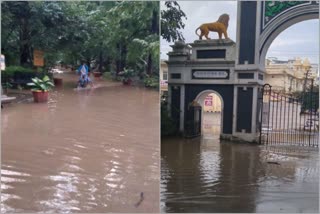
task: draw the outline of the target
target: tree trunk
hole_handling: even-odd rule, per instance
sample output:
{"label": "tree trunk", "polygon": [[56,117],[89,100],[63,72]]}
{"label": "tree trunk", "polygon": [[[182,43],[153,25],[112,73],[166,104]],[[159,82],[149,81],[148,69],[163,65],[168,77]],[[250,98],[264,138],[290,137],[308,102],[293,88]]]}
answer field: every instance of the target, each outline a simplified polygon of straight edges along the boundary
{"label": "tree trunk", "polygon": [[105,68],[105,71],[111,72],[112,68],[111,70],[112,58],[109,56],[107,56],[105,61],[103,63],[102,67]]}
{"label": "tree trunk", "polygon": [[148,57],[147,68],[147,74],[150,75],[152,74],[152,57],[150,53]]}
{"label": "tree trunk", "polygon": [[30,54],[30,46],[29,48],[30,42],[30,35],[28,23],[28,19],[26,18],[21,18],[20,21],[20,65],[24,66],[27,65],[31,65],[32,60]]}
{"label": "tree trunk", "polygon": [[126,59],[127,53],[127,49],[126,45],[122,45],[124,46],[121,46],[121,63],[120,68],[121,66],[121,71],[123,71],[126,66]]}
{"label": "tree trunk", "polygon": [[120,51],[117,53],[119,53],[118,57],[116,59],[116,74],[118,74],[121,70],[120,71],[121,67],[120,69],[121,54],[120,45],[118,42],[116,46],[117,47],[117,51]]}
{"label": "tree trunk", "polygon": [[99,56],[99,72],[102,73],[103,61],[103,55],[102,51],[100,51]]}
{"label": "tree trunk", "polygon": [[[152,21],[151,26],[151,33],[154,34],[159,34],[159,26],[158,11],[154,10],[153,13]],[[146,71],[148,75],[151,75],[152,73],[152,56],[150,52],[148,56],[147,67],[147,71]]]}
{"label": "tree trunk", "polygon": [[153,12],[152,23],[151,28],[151,32],[154,34],[159,34],[159,24],[158,11],[154,10]]}
{"label": "tree trunk", "polygon": [[86,61],[88,68],[89,71],[91,71],[91,61],[92,60],[88,59]]}

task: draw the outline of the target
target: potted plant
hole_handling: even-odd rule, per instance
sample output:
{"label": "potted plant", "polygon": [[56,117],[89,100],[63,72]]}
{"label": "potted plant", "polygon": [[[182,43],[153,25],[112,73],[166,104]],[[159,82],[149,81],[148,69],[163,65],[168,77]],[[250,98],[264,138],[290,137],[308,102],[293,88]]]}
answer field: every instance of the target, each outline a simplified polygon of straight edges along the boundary
{"label": "potted plant", "polygon": [[136,76],[135,75],[135,73],[133,69],[126,69],[125,67],[124,71],[119,72],[119,76],[121,76],[122,81],[124,85],[131,85],[132,81],[132,77]]}
{"label": "potted plant", "polygon": [[32,87],[31,90],[33,94],[34,100],[34,102],[46,102],[48,99],[48,92],[54,85],[48,76],[47,75],[40,79],[38,77],[32,78],[32,82],[27,84],[27,85]]}
{"label": "potted plant", "polygon": [[63,79],[61,78],[55,77],[53,78],[54,82],[54,85],[58,87],[61,87],[63,84]]}
{"label": "potted plant", "polygon": [[103,75],[101,74],[103,73],[96,71],[93,72],[94,77],[99,78]]}

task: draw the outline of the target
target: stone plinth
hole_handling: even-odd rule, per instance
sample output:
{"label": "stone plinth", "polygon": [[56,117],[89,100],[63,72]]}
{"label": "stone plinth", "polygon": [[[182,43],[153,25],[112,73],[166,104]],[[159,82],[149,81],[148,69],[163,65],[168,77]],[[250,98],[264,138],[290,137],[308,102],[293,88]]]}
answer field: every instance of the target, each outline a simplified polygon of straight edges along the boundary
{"label": "stone plinth", "polygon": [[235,42],[230,39],[213,39],[211,40],[196,40],[192,43],[189,44],[192,48],[191,60],[210,61],[235,61],[236,46]]}

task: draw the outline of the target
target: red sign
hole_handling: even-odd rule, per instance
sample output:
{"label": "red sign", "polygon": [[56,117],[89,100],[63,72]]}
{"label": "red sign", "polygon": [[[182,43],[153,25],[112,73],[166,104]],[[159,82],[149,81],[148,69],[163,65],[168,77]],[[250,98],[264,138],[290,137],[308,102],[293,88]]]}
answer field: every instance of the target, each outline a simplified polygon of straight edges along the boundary
{"label": "red sign", "polygon": [[213,97],[211,96],[207,96],[205,99],[205,106],[212,106],[213,105],[212,100]]}

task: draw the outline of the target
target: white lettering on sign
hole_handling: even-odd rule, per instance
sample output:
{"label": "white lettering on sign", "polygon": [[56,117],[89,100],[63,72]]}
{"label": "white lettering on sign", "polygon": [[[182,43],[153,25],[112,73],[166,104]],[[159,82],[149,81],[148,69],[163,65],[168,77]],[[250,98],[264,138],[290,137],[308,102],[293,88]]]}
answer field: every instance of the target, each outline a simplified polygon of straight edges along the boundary
{"label": "white lettering on sign", "polygon": [[195,71],[193,74],[194,77],[197,78],[226,78],[228,77],[228,73],[225,71]]}

